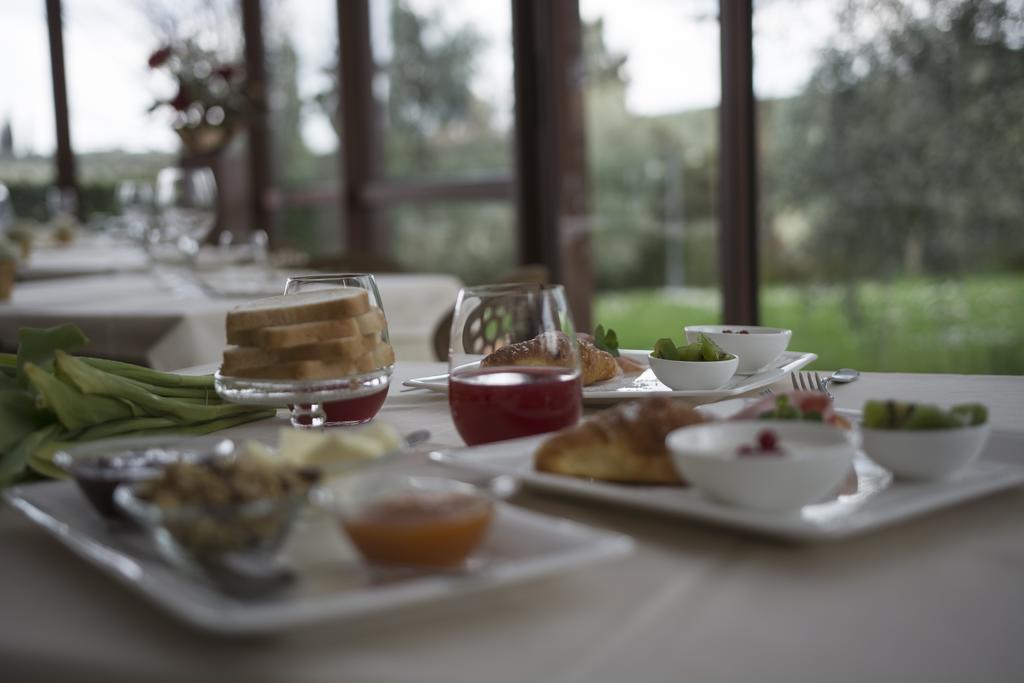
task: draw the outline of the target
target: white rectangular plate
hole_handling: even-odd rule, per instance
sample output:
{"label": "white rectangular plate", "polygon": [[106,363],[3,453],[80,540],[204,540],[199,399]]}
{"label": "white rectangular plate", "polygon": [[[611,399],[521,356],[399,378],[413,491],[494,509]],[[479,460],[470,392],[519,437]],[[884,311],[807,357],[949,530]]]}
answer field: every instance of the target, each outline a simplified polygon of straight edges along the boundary
{"label": "white rectangular plate", "polygon": [[[816,360],[817,354],[788,351],[782,354],[767,368],[757,373],[746,375],[737,374],[724,386],[714,390],[696,390],[674,391],[658,381],[650,369],[638,375],[619,376],[584,388],[583,393],[584,402],[589,405],[603,405],[655,395],[682,398],[714,400],[735,396],[770,385]],[[448,374],[442,374],[406,380],[403,386],[443,393],[448,392]],[[646,365],[649,351],[639,350],[622,350],[623,355]]]}
{"label": "white rectangular plate", "polygon": [[844,538],[887,526],[932,511],[1024,483],[1024,465],[1006,461],[1006,455],[1024,451],[1024,434],[993,431],[980,461],[944,480],[925,482],[894,481],[889,472],[872,463],[862,452],[856,456],[857,492],[829,501],[807,506],[796,512],[770,513],[747,510],[715,502],[692,488],[617,484],[540,472],[533,470],[533,452],[544,437],[532,437],[465,449],[435,453],[432,457],[437,461],[490,474],[511,474],[538,488],[686,517],[794,541],[817,542]]}
{"label": "white rectangular plate", "polygon": [[449,599],[629,554],[633,546],[630,537],[539,514],[500,503],[489,535],[470,559],[478,568],[466,573],[445,573],[405,570],[371,571],[359,560],[333,521],[311,512],[301,519],[284,552],[299,572],[299,581],[282,594],[259,600],[240,600],[224,595],[205,583],[172,570],[154,555],[142,533],[114,530],[93,511],[72,482],[51,482],[12,488],[3,493],[7,502],[80,556],[150,601],[188,623],[210,631],[233,635],[272,632],[326,620],[342,620],[424,602]]}

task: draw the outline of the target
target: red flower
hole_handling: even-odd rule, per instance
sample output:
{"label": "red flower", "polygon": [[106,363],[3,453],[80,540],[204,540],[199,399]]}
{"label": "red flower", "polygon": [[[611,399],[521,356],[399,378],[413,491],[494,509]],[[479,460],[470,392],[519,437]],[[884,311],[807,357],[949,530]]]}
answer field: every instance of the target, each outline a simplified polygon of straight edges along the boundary
{"label": "red flower", "polygon": [[173,99],[169,101],[170,105],[179,111],[184,111],[192,103],[193,98],[187,87],[183,84],[180,84],[178,92]]}
{"label": "red flower", "polygon": [[166,62],[171,55],[172,51],[169,46],[164,46],[151,54],[148,60],[148,64],[149,68],[157,68]]}
{"label": "red flower", "polygon": [[241,73],[241,69],[237,65],[226,64],[218,67],[213,71],[227,82],[232,80]]}

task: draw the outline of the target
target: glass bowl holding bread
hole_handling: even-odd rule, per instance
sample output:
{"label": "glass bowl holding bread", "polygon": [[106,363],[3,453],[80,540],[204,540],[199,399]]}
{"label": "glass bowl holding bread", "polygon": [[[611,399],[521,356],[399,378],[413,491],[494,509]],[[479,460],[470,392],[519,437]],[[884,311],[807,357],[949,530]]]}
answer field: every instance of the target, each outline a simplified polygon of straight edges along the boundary
{"label": "glass bowl holding bread", "polygon": [[266,405],[289,405],[294,426],[314,427],[366,423],[376,415],[386,398],[395,361],[382,301],[372,274],[336,274],[290,277],[283,295],[243,303],[227,314],[226,322],[227,347],[215,379],[216,391],[227,401]]}

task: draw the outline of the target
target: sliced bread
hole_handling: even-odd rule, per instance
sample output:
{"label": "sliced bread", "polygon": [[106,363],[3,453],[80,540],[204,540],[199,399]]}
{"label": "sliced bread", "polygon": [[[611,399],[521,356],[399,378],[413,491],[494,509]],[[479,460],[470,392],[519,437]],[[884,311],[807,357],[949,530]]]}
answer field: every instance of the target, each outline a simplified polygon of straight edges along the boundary
{"label": "sliced bread", "polygon": [[369,298],[366,290],[352,287],[341,287],[259,299],[239,305],[228,313],[226,319],[226,330],[229,335],[236,331],[347,318],[361,315],[369,310]]}
{"label": "sliced bread", "polygon": [[339,378],[339,379],[361,372],[356,369],[354,361],[345,361],[333,363],[314,360],[297,361],[272,365],[238,369],[231,372],[231,376],[243,378],[277,380],[313,380]]}
{"label": "sliced bread", "polygon": [[266,348],[286,348],[339,338],[359,336],[360,332],[356,317],[335,320],[310,322],[292,325],[274,326],[249,330],[239,330],[227,333],[228,343],[240,346],[258,346]]}
{"label": "sliced bread", "polygon": [[360,334],[368,334],[379,333],[386,327],[385,319],[382,309],[375,307],[371,307],[368,311],[356,318],[356,322],[359,329]]}
{"label": "sliced bread", "polygon": [[371,307],[368,311],[358,316],[288,325],[279,325],[246,330],[227,330],[227,340],[229,344],[247,347],[257,346],[268,349],[278,349],[310,344],[326,340],[372,334],[380,335],[385,326],[384,316],[379,308]]}
{"label": "sliced bread", "polygon": [[259,366],[231,369],[222,368],[222,374],[236,377],[253,379],[312,380],[341,378],[368,372],[394,364],[394,351],[388,343],[381,342],[355,359],[326,361],[322,360],[302,360],[287,362],[280,362]]}
{"label": "sliced bread", "polygon": [[376,335],[360,335],[277,349],[271,349],[254,346],[236,346],[227,348],[224,353],[222,370],[227,374],[238,369],[272,365],[276,363],[306,360],[318,360],[326,362],[337,362],[355,359],[374,348],[380,342]]}
{"label": "sliced bread", "polygon": [[395,364],[395,356],[393,348],[389,343],[380,343],[374,347],[371,351],[373,358],[373,368],[381,368]]}

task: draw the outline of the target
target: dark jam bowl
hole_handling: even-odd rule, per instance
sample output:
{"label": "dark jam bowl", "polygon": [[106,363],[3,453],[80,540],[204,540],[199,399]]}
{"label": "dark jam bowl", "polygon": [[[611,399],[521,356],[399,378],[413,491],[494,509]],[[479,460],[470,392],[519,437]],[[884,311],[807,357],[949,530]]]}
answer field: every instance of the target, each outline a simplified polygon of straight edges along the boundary
{"label": "dark jam bowl", "polygon": [[185,445],[179,436],[174,442],[168,439],[123,439],[84,445],[58,452],[54,457],[54,463],[72,477],[85,497],[102,516],[108,519],[123,520],[128,518],[114,502],[114,492],[120,484],[134,484],[156,478],[169,464],[183,460],[197,460],[216,452],[227,452],[233,449],[233,443],[223,439],[203,444]]}

